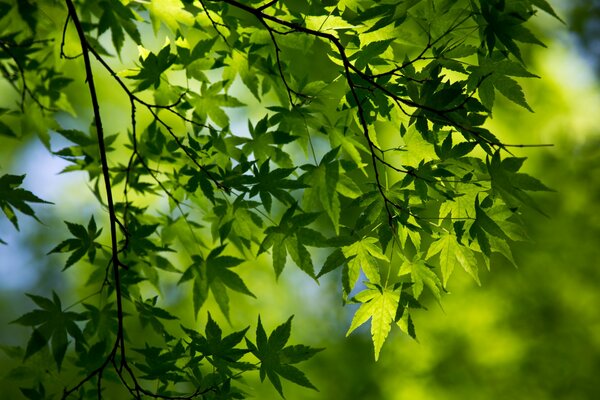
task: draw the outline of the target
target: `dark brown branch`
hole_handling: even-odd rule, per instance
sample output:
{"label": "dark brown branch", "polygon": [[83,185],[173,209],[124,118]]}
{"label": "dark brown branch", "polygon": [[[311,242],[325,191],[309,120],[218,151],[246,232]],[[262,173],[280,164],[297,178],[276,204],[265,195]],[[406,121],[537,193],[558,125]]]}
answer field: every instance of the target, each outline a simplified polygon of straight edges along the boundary
{"label": "dark brown branch", "polygon": [[357,106],[360,125],[370,150],[377,187],[381,195],[384,199],[385,208],[388,215],[388,223],[392,227],[394,216],[388,205],[389,200],[385,193],[377,165],[377,160],[375,152],[375,146],[369,135],[369,130],[362,104],[356,91],[355,85],[352,79],[351,68],[351,64],[346,54],[345,49],[337,37],[333,35],[304,27],[294,23],[279,19],[279,18],[265,14],[260,10],[251,7],[233,0],[222,0],[225,2],[236,7],[244,10],[252,14],[262,21],[268,20],[287,27],[299,32],[301,32],[325,39],[332,43],[337,49],[338,53],[342,60],[345,76],[350,89],[351,94]]}
{"label": "dark brown branch", "polygon": [[[377,147],[370,138],[368,125],[366,121],[364,109],[356,90],[358,86],[352,79],[352,72],[392,99],[403,113],[410,115],[404,110],[403,105],[434,113],[444,120],[450,125],[463,131],[468,132],[489,145],[503,147],[503,144],[490,141],[483,138],[476,132],[459,124],[446,115],[453,110],[440,110],[417,103],[411,100],[402,98],[375,81],[375,76],[364,73],[349,61],[344,48],[339,39],[334,35],[307,28],[292,22],[286,21],[264,13],[262,8],[254,8],[234,0],[221,0],[224,2],[254,15],[268,30],[273,39],[273,29],[265,21],[270,21],[288,28],[292,31],[299,32],[325,39],[335,46],[342,61],[345,77],[356,106],[361,129],[369,147],[375,176],[375,182],[384,202],[390,226],[392,226],[394,216],[388,206],[389,205],[404,211],[408,210],[390,200],[385,193],[378,168],[378,162],[401,173],[409,173],[416,178],[423,179],[412,172],[398,168],[388,163],[376,154]],[[408,62],[413,63],[425,55],[428,49],[438,42],[451,31],[468,20],[469,16],[459,21],[438,38],[433,41],[429,38],[427,46],[416,59]],[[421,218],[418,216],[408,212],[416,218]],[[274,42],[277,54],[277,44]],[[287,83],[283,81],[287,88]]]}
{"label": "dark brown branch", "polygon": [[262,11],[274,5],[279,1],[277,0],[272,0],[257,8],[257,10]]}
{"label": "dark brown branch", "polygon": [[77,31],[80,41],[86,74],[86,80],[91,98],[97,135],[102,170],[102,174],[105,185],[109,215],[109,219],[111,243],[111,258],[116,299],[118,320],[117,337],[113,348],[110,354],[100,367],[93,371],[73,389],[67,390],[63,393],[63,399],[67,397],[95,375],[100,374],[108,364],[109,360],[114,359],[117,349],[120,348],[121,354],[121,362],[125,363],[125,349],[123,323],[124,315],[123,311],[121,285],[120,274],[121,263],[119,259],[117,231],[117,218],[112,193],[110,173],[107,157],[104,132],[99,102],[97,95],[91,63],[89,56],[89,49],[83,28],[72,0],[65,0],[70,17]]}
{"label": "dark brown branch", "polygon": [[63,58],[71,60],[81,57],[82,55],[81,53],[77,55],[73,56],[67,55],[64,50],[65,45],[66,41],[66,36],[69,23],[70,19],[70,14],[67,14],[67,16],[64,23],[61,41],[60,50],[60,57]]}
{"label": "dark brown branch", "polygon": [[230,45],[227,39],[224,34],[223,34],[219,28],[219,25],[228,28],[225,25],[217,23],[211,16],[209,11],[202,0],[199,0],[200,4],[212,25],[214,30],[216,31],[216,32],[229,47]]}

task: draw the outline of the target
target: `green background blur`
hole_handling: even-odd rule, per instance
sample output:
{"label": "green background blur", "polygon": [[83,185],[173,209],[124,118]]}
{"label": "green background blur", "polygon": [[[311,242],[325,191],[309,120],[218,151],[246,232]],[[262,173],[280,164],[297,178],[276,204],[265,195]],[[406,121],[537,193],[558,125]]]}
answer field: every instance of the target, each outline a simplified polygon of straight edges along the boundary
{"label": "green background blur", "polygon": [[[499,98],[491,126],[506,143],[553,143],[555,147],[516,149],[515,155],[529,158],[524,167],[557,192],[536,197],[549,218],[531,213],[527,217],[530,242],[517,244],[514,252],[518,270],[500,257],[493,259],[491,271],[482,273],[480,288],[464,274],[458,273],[449,282],[450,293],[443,298],[443,309],[429,301],[429,311],[414,314],[419,343],[394,330],[382,350],[379,363],[374,362],[368,330],[363,329],[345,338],[353,310],[340,304],[339,277],[333,276],[317,285],[292,268],[287,268],[277,284],[266,258],[246,268],[244,278],[260,299],[233,297],[231,330],[254,322],[259,312],[269,330],[294,313],[293,340],[326,349],[303,367],[320,392],[284,385],[287,399],[515,399],[600,399],[600,87],[598,81],[600,46],[600,1],[551,1],[572,31],[544,16],[537,18],[537,29],[549,49],[531,48],[526,63],[543,79],[521,80],[534,115]],[[8,323],[33,306],[22,293],[46,294],[54,287],[67,304],[88,293],[69,290],[75,282],[86,278],[82,274],[60,274],[60,261],[44,255],[64,235],[61,219],[82,222],[91,213],[102,216],[86,186],[83,174],[56,175],[65,165],[50,156],[37,139],[18,141],[1,137],[0,142],[0,173],[29,173],[25,183],[33,192],[57,205],[36,207],[45,225],[21,218],[22,228],[18,234],[4,219],[0,223],[0,236],[10,244],[0,247],[0,342],[10,345],[22,344],[30,332]],[[0,352],[0,398],[16,398],[21,381],[11,370],[16,364]],[[248,377],[246,390],[258,398],[277,399],[277,393],[267,384],[257,384],[255,377]],[[172,307],[185,302],[186,292],[166,298]],[[116,118],[110,122],[116,130],[124,122]],[[216,316],[225,329],[229,329],[221,314]],[[187,325],[203,326],[203,318],[199,322],[187,321]],[[9,93],[9,88],[0,87],[0,92]],[[119,108],[119,99],[115,99],[114,110]]]}

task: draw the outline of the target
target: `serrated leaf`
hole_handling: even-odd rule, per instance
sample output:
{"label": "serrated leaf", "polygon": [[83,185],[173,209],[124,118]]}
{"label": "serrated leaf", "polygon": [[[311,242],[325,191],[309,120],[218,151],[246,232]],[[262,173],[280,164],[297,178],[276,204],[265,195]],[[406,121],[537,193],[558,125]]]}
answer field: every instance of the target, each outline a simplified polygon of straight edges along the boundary
{"label": "serrated leaf", "polygon": [[512,184],[516,187],[523,190],[534,191],[543,191],[554,192],[554,189],[549,188],[536,178],[524,173],[515,173],[511,178]]}
{"label": "serrated leaf", "polygon": [[471,249],[459,243],[454,235],[446,233],[430,245],[426,258],[428,259],[439,253],[440,257],[440,263],[443,281],[443,286],[447,287],[448,280],[456,266],[460,265],[480,286],[480,282],[478,276],[477,261]]}
{"label": "serrated leaf", "polygon": [[531,112],[533,111],[526,101],[525,96],[521,87],[515,80],[507,76],[497,76],[494,80],[494,87],[503,95],[508,99],[517,104],[525,108]]}
{"label": "serrated leaf", "polygon": [[275,328],[269,336],[268,340],[267,345],[270,351],[278,352],[283,349],[285,345],[289,339],[291,332],[291,325],[293,317],[292,315],[286,322],[282,324]]}
{"label": "serrated leaf", "polygon": [[[317,390],[317,388],[311,383],[303,372],[294,366],[289,364],[283,364],[278,367],[276,371],[278,375],[285,379],[298,385],[312,389]],[[283,396],[282,390],[280,393]]]}
{"label": "serrated leaf", "polygon": [[80,346],[85,340],[76,322],[85,319],[83,315],[73,312],[63,310],[60,299],[57,294],[53,292],[53,297],[50,299],[34,295],[27,295],[42,309],[34,310],[12,322],[24,325],[35,326],[28,342],[24,357],[26,359],[43,349],[50,342],[50,348],[56,364],[59,370],[60,370],[66,351],[68,344],[68,336],[73,337]]}
{"label": "serrated leaf", "polygon": [[474,54],[478,51],[476,46],[462,44],[454,47],[451,49],[444,52],[444,57],[451,59],[463,58]]}
{"label": "serrated leaf", "polygon": [[238,73],[245,86],[249,89],[256,99],[260,101],[259,84],[259,80],[256,73],[253,72],[250,68],[247,56],[241,52],[231,52],[231,58],[227,63],[227,67],[224,68],[223,75],[223,80],[228,81],[228,84],[234,83],[233,82]]}
{"label": "serrated leaf", "polygon": [[[339,166],[337,162],[329,162],[322,160],[320,165],[314,168],[304,176],[304,181],[308,187],[305,189],[302,206],[308,209],[313,209],[319,204],[323,207],[333,225],[336,234],[339,234],[340,203],[337,190],[339,177]],[[337,153],[337,149],[332,150]]]}
{"label": "serrated leaf", "polygon": [[285,240],[286,249],[288,253],[294,262],[297,266],[311,277],[314,278],[315,276],[314,272],[314,268],[310,254],[306,247],[298,240],[296,236],[288,236]]}
{"label": "serrated leaf", "polygon": [[176,32],[179,28],[179,24],[186,25],[192,25],[194,22],[194,16],[189,12],[184,9],[184,4],[179,0],[151,0],[147,7],[152,21],[152,25],[155,33],[159,32],[158,31],[162,22],[173,32]]}
{"label": "serrated leaf", "polygon": [[397,291],[393,291],[386,288],[382,290],[376,289],[367,289],[363,298],[365,301],[356,312],[353,318],[351,325],[346,334],[346,337],[357,328],[366,322],[371,318],[371,333],[374,346],[374,352],[375,360],[377,361],[383,344],[389,333],[397,310],[400,295]]}
{"label": "serrated leaf", "polygon": [[413,323],[411,315],[407,307],[402,316],[397,322],[397,324],[401,330],[407,334],[412,338],[418,342],[418,340],[416,334],[414,323]]}
{"label": "serrated leaf", "polygon": [[476,219],[476,223],[483,229],[490,234],[497,237],[504,239],[509,239],[506,235],[495,221],[487,215],[483,208],[481,208],[479,202],[478,197],[475,203]]}
{"label": "serrated leaf", "polygon": [[556,13],[549,3],[545,0],[531,0],[531,3],[554,17],[560,21],[564,23],[564,22]]}
{"label": "serrated leaf", "polygon": [[478,194],[485,190],[485,188],[469,184],[458,183],[456,186],[456,190],[459,195],[458,195],[451,200],[445,201],[440,208],[440,218],[444,218],[448,215],[455,219],[468,218],[475,218],[475,199],[477,198]]}
{"label": "serrated leaf", "polygon": [[221,253],[225,250],[225,246],[220,246],[212,250],[206,258],[197,255],[192,257],[194,262],[183,272],[178,284],[194,279],[193,292],[194,311],[196,315],[208,297],[209,289],[213,294],[216,301],[226,317],[229,318],[229,297],[227,293],[227,288],[252,297],[255,297],[238,274],[230,269],[239,265],[244,260]]}
{"label": "serrated leaf", "polygon": [[328,256],[322,268],[317,275],[316,278],[318,278],[334,270],[343,265],[346,260],[346,258],[343,253],[341,249],[336,249]]}
{"label": "serrated leaf", "polygon": [[279,277],[285,266],[286,261],[287,253],[284,241],[285,236],[281,235],[276,236],[279,239],[274,242],[272,254],[274,270],[275,270],[276,277]]}
{"label": "serrated leaf", "polygon": [[478,94],[480,99],[482,103],[488,110],[492,110],[495,99],[494,85],[491,79],[486,79],[478,86]]}
{"label": "serrated leaf", "polygon": [[47,342],[48,342],[48,338],[43,335],[38,329],[34,329],[28,341],[24,357],[24,360],[28,358],[39,351],[46,346]]}
{"label": "serrated leaf", "polygon": [[338,183],[336,187],[337,192],[342,195],[351,199],[355,199],[360,197],[363,193],[359,186],[349,176],[345,174],[341,174],[339,177]]}
{"label": "serrated leaf", "polygon": [[93,215],[89,220],[87,228],[81,225],[65,221],[69,231],[74,237],[63,241],[48,252],[48,254],[57,253],[73,252],[68,258],[63,269],[64,270],[73,265],[87,254],[88,256],[88,260],[93,263],[95,258],[97,248],[102,247],[95,241],[100,235],[103,229],[97,229]]}
{"label": "serrated leaf", "polygon": [[390,261],[383,253],[378,244],[378,239],[367,236],[351,245],[342,247],[343,254],[348,260],[349,279],[351,287],[355,285],[358,279],[361,269],[365,274],[371,283],[380,283],[379,267],[376,259],[384,261]]}
{"label": "serrated leaf", "polygon": [[316,389],[299,369],[291,365],[307,359],[317,353],[321,349],[313,349],[307,346],[302,345],[290,346],[285,346],[290,338],[292,317],[282,324],[273,330],[268,339],[259,315],[256,333],[256,345],[251,342],[246,338],[246,342],[249,350],[260,360],[260,364],[259,375],[262,382],[267,376],[270,382],[282,397],[284,397],[280,377],[302,386],[314,389]]}
{"label": "serrated leaf", "polygon": [[398,228],[398,233],[401,245],[405,248],[408,238],[410,240],[417,251],[419,251],[421,244],[421,237],[419,233],[410,228],[405,226],[399,225]]}
{"label": "serrated leaf", "polygon": [[39,221],[34,211],[27,203],[41,203],[52,204],[39,198],[29,191],[20,187],[26,175],[15,175],[5,174],[0,177],[0,208],[4,214],[18,231],[19,227],[17,217],[13,208]]}
{"label": "serrated leaf", "polygon": [[287,346],[281,351],[280,356],[280,360],[285,364],[293,364],[301,362],[309,359],[324,349],[320,348],[314,348],[304,345],[290,345],[292,346]]}
{"label": "serrated leaf", "polygon": [[441,295],[440,291],[442,284],[436,274],[425,262],[421,257],[420,252],[411,260],[405,259],[399,271],[399,275],[411,274],[412,288],[415,299],[419,298],[423,291],[424,286],[427,286],[438,302],[441,300]]}

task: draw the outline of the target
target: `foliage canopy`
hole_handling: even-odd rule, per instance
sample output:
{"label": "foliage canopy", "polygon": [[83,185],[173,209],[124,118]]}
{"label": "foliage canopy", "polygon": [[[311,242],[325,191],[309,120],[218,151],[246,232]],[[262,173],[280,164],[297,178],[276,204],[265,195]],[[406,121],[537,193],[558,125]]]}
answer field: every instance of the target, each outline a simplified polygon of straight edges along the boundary
{"label": "foliage canopy", "polygon": [[[520,214],[529,209],[540,211],[528,192],[550,190],[537,179],[520,171],[524,160],[510,151],[529,144],[506,144],[485,127],[498,93],[531,112],[517,78],[537,77],[524,66],[521,44],[543,45],[525,25],[539,9],[558,18],[546,0],[307,1],[69,0],[43,2],[0,2],[0,53],[3,78],[19,95],[13,107],[0,110],[0,132],[5,138],[37,133],[49,151],[71,163],[63,172],[86,171],[94,194],[107,215],[74,216],[66,224],[70,234],[48,252],[66,269],[93,267],[88,280],[80,285],[96,290],[95,295],[66,308],[56,292],[49,297],[27,294],[37,307],[13,322],[32,328],[26,348],[12,351],[31,365],[31,357],[48,349],[59,372],[75,382],[63,387],[40,377],[21,391],[29,399],[49,396],[96,398],[120,385],[135,398],[245,398],[237,381],[254,369],[283,396],[282,380],[315,389],[296,364],[314,356],[321,349],[289,344],[292,317],[267,334],[259,316],[254,335],[246,328],[226,335],[210,314],[203,331],[177,324],[176,312],[168,309],[163,293],[173,289],[190,291],[195,318],[211,296],[228,319],[236,293],[261,297],[242,278],[235,268],[270,252],[275,278],[280,276],[289,260],[314,280],[338,270],[343,302],[359,304],[347,334],[369,321],[376,360],[393,325],[416,339],[411,313],[431,296],[440,303],[455,270],[462,269],[479,283],[478,270],[496,251],[512,261],[511,242],[525,239]],[[30,203],[46,202],[21,187],[23,176],[5,174],[0,177],[0,206],[18,230],[17,211],[36,217]],[[116,88],[111,96],[126,96],[130,109],[129,125],[112,135],[105,130],[109,97],[98,89],[99,76],[112,81]],[[91,105],[72,104],[73,90],[88,92]],[[128,327],[138,323],[145,328],[145,338],[128,337]],[[50,139],[59,135],[71,144],[59,149],[51,147]],[[246,109],[247,129],[238,120]]]}

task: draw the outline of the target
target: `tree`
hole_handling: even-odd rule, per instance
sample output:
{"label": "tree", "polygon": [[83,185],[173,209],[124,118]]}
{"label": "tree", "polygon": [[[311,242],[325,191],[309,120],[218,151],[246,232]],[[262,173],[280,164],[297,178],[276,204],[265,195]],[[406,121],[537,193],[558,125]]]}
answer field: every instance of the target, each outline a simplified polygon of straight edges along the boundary
{"label": "tree", "polygon": [[[283,396],[282,379],[315,389],[297,365],[322,350],[299,344],[289,344],[292,317],[267,333],[258,315],[254,334],[246,328],[226,334],[207,310],[206,301],[212,297],[226,319],[234,306],[231,295],[261,296],[241,278],[237,267],[269,252],[276,278],[280,276],[289,260],[314,280],[339,270],[342,300],[359,305],[347,334],[369,321],[376,360],[393,325],[416,339],[411,313],[433,298],[440,303],[454,269],[462,269],[479,283],[478,270],[496,252],[512,261],[510,243],[523,239],[521,215],[531,209],[542,212],[528,192],[550,190],[537,179],[519,171],[526,159],[513,155],[515,148],[541,145],[504,143],[486,127],[497,93],[531,112],[516,78],[536,77],[523,63],[521,43],[543,45],[525,25],[538,8],[558,18],[546,0],[494,1],[318,2],[153,0],[148,2],[67,0],[43,3],[0,2],[2,74],[18,95],[15,107],[2,109],[0,126],[3,136],[21,137],[35,131],[51,153],[72,163],[64,172],[85,171],[102,212],[65,222],[70,234],[48,252],[68,273],[81,268],[92,272],[82,285],[95,293],[66,308],[56,291],[49,297],[27,294],[37,307],[13,322],[32,329],[25,348],[10,349],[34,372],[32,357],[45,353],[52,357],[56,370],[74,384],[62,385],[35,375],[21,393],[28,398],[52,396],[94,398],[120,390],[135,398],[245,398],[236,381],[255,370]],[[5,174],[0,179],[0,204],[5,215],[18,230],[17,211],[36,218],[32,205],[61,199],[42,199],[21,187],[25,176]],[[166,295],[175,290],[190,291],[194,317],[207,314],[207,323],[201,330],[178,324],[180,314],[167,308]],[[118,96],[128,100],[129,124],[113,135],[106,131],[107,105]],[[232,116],[232,107],[259,111],[247,116],[247,133]],[[73,104],[73,91],[88,93],[89,105]],[[60,136],[72,144],[52,149],[50,138]],[[101,78],[112,85],[109,94],[102,93]],[[138,324],[143,328],[144,338],[130,335]]]}

